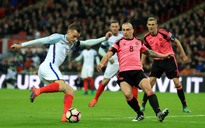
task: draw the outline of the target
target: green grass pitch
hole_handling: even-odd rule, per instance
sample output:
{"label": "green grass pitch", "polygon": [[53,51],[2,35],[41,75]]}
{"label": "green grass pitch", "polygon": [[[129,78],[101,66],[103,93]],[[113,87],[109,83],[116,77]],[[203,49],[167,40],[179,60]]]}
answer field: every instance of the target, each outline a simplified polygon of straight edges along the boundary
{"label": "green grass pitch", "polygon": [[[57,93],[43,94],[35,99],[34,103],[30,103],[29,94],[30,96],[30,90],[16,90],[0,89],[0,128],[66,128],[124,128],[167,128],[205,128],[205,93],[193,94],[195,93],[186,94],[187,102],[193,113],[183,113],[181,105],[176,93],[156,93],[158,97],[160,105],[162,109],[169,108],[170,113],[166,119],[162,123],[158,122],[156,117],[154,113],[149,104],[147,104],[145,112],[145,119],[140,122],[134,122],[130,121],[137,115],[135,113],[126,103],[122,92],[115,92],[105,91],[101,97],[98,103],[95,107],[91,108],[88,107],[88,103],[94,97],[91,95],[83,95],[83,91],[81,90],[76,91],[73,103],[73,107],[77,108],[81,111],[82,117],[79,123],[64,123],[60,122],[61,117],[63,109],[63,93]],[[139,92],[139,98],[141,102],[143,93]]]}

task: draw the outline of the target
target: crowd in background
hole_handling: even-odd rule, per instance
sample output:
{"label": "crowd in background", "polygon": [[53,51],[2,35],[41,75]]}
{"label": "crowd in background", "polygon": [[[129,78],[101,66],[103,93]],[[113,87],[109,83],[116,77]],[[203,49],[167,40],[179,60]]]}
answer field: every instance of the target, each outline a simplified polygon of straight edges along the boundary
{"label": "crowd in background", "polygon": [[61,33],[65,33],[68,25],[72,22],[77,22],[81,23],[83,29],[82,38],[83,39],[101,37],[107,30],[106,26],[110,20],[114,19],[118,20],[121,24],[126,21],[130,21],[135,28],[137,35],[146,30],[146,23],[147,17],[152,16],[159,18],[160,24],[170,19],[203,2],[203,0],[172,0],[174,1],[166,0],[106,0],[55,0],[41,1],[37,2],[34,0],[24,0],[20,1],[16,0],[10,0],[15,2],[10,2],[11,5],[7,5],[9,4],[8,0],[7,1],[3,1],[1,6],[6,8],[4,12],[5,17],[0,21],[0,36],[22,33],[28,36],[33,36],[36,32],[40,32],[42,36],[48,35],[56,32]]}
{"label": "crowd in background", "polygon": [[[121,24],[126,21],[128,21],[132,23],[135,29],[135,35],[143,39],[143,35],[146,31],[147,33],[146,24],[148,16],[152,16],[157,17],[160,28],[164,28],[174,34],[179,39],[183,46],[187,55],[190,59],[190,63],[185,65],[182,63],[181,56],[177,50],[175,49],[179,67],[182,75],[192,74],[197,75],[205,74],[205,7],[203,6],[193,11],[192,9],[203,4],[205,0],[156,0],[158,1],[152,0],[50,0],[46,1],[40,0],[38,2],[35,0],[11,0],[12,2],[0,0],[0,38],[16,36],[23,36],[35,38],[43,37],[55,33],[65,33],[69,24],[73,22],[77,22],[81,24],[83,31],[81,35],[82,40],[93,38],[103,37],[108,28],[106,27],[110,20],[114,19],[118,20]],[[40,50],[33,51],[28,47],[24,52],[20,52],[15,55],[10,50],[8,57],[1,59],[0,72],[5,73],[8,67],[15,66],[18,73],[22,73],[37,74],[38,65],[44,60],[46,53],[46,45],[45,48],[39,48]],[[81,66],[80,62],[73,67],[69,67],[69,62],[75,56],[71,53],[64,65],[60,67],[62,71],[80,71]],[[147,58],[145,69],[145,72],[148,72],[151,66],[152,58]],[[71,52],[78,53],[82,49],[75,49]]]}

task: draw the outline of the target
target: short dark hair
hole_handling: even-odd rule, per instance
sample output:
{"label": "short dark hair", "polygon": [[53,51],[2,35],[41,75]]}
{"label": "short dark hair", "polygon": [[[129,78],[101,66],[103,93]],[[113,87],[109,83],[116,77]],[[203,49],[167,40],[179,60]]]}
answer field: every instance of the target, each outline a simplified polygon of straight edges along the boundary
{"label": "short dark hair", "polygon": [[157,25],[157,19],[154,17],[149,17],[147,21],[147,22],[150,21],[155,21]]}
{"label": "short dark hair", "polygon": [[110,26],[112,23],[118,23],[118,24],[120,23],[116,20],[111,20],[109,23]]}
{"label": "short dark hair", "polygon": [[75,30],[79,33],[81,33],[81,26],[80,25],[76,23],[73,23],[68,26],[68,30]]}

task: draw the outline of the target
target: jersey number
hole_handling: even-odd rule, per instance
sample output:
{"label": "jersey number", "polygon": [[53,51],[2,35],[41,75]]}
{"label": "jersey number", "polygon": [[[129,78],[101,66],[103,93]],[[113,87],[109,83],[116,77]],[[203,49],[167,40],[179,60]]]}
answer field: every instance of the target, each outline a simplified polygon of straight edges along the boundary
{"label": "jersey number", "polygon": [[130,52],[133,52],[134,51],[133,46],[130,46]]}

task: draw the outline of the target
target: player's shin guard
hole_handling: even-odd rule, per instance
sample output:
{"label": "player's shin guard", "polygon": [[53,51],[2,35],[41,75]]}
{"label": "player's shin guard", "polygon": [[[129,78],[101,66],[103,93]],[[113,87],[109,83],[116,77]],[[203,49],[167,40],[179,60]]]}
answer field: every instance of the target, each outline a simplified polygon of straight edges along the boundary
{"label": "player's shin guard", "polygon": [[72,106],[73,96],[69,94],[65,94],[64,99],[64,109],[63,114],[66,114],[67,110],[71,108]]}
{"label": "player's shin guard", "polygon": [[177,91],[178,97],[179,97],[181,102],[184,108],[185,105],[186,106],[187,106],[184,93],[182,86],[182,85],[178,87],[177,86]]}
{"label": "player's shin guard", "polygon": [[59,83],[54,82],[52,83],[40,88],[40,93],[44,93],[57,92],[59,91]]}
{"label": "player's shin guard", "polygon": [[98,100],[98,99],[104,90],[105,86],[101,83],[103,82],[101,82],[96,92],[96,94],[94,98],[94,99]]}
{"label": "player's shin guard", "polygon": [[73,96],[69,94],[65,94],[64,99],[64,105],[63,114],[61,120],[61,122],[67,122],[66,115],[66,113],[68,110],[69,109],[72,107]]}
{"label": "player's shin guard", "polygon": [[147,95],[147,96],[149,100],[150,104],[155,112],[157,116],[158,111],[159,113],[160,111],[160,109],[157,97],[154,93],[154,92],[151,93]]}
{"label": "player's shin guard", "polygon": [[87,92],[88,92],[88,79],[87,78],[83,80],[84,91]]}
{"label": "player's shin guard", "polygon": [[142,107],[143,105],[144,109],[148,99],[147,96],[147,95],[148,94],[144,93],[142,103]]}
{"label": "player's shin guard", "polygon": [[94,81],[92,77],[87,78],[89,79],[90,85],[90,89],[93,90],[95,89],[94,85]]}
{"label": "player's shin guard", "polygon": [[131,99],[127,99],[127,102],[132,109],[139,114],[143,113],[140,111],[140,106],[139,108],[138,101],[137,102],[136,98],[132,97]]}
{"label": "player's shin guard", "polygon": [[134,97],[135,97],[138,102],[139,107],[140,105],[138,98],[138,88],[134,86],[132,88],[132,93]]}

